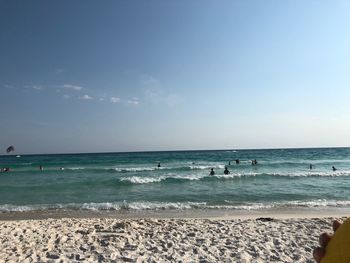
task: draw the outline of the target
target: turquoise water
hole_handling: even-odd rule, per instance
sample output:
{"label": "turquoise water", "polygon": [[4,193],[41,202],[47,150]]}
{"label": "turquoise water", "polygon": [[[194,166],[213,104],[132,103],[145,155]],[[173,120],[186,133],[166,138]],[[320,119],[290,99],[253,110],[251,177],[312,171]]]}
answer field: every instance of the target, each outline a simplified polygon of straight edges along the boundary
{"label": "turquoise water", "polygon": [[[329,148],[325,149],[296,149],[193,151],[122,153],[68,154],[46,155],[0,156],[0,168],[9,167],[11,172],[0,172],[0,211],[20,211],[53,209],[76,210],[134,210],[223,208],[230,209],[256,210],[274,208],[315,207],[350,207],[350,148]],[[225,176],[223,172],[226,165],[231,173]],[[210,168],[214,168],[215,176],[209,176]],[[251,159],[257,159],[258,165],[251,165]],[[240,159],[240,164],[235,164],[234,159]],[[337,167],[338,171],[332,171],[331,166]],[[310,164],[314,164],[314,169],[309,169]],[[44,167],[43,171],[38,170],[40,165]],[[162,167],[157,168],[158,161]]]}

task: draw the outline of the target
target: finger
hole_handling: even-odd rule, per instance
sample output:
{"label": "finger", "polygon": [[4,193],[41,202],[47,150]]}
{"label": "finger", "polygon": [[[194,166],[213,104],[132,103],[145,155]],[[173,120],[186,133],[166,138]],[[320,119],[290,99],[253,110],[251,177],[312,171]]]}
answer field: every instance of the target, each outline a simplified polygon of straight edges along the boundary
{"label": "finger", "polygon": [[313,254],[313,256],[316,262],[319,263],[320,263],[326,252],[325,248],[317,247],[318,248],[314,249]]}
{"label": "finger", "polygon": [[327,233],[322,233],[319,238],[319,243],[321,247],[326,247],[331,238],[331,237],[332,236]]}
{"label": "finger", "polygon": [[338,220],[334,220],[336,221],[333,221],[333,228],[334,232],[338,229],[341,224]]}

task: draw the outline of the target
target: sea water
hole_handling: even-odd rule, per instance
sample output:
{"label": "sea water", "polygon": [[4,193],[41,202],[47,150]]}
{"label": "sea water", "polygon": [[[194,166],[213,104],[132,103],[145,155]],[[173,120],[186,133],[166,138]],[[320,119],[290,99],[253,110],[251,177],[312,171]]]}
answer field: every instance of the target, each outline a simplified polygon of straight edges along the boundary
{"label": "sea water", "polygon": [[[61,154],[43,155],[6,155],[0,156],[0,168],[9,167],[10,172],[0,172],[0,212],[15,211],[87,210],[110,211],[208,209],[255,210],[287,208],[322,208],[333,207],[350,208],[350,148],[321,148],[319,149],[290,149],[244,150],[191,151],[144,152],[126,153]],[[224,175],[225,165],[231,173]],[[210,169],[214,167],[215,175],[210,175]],[[250,164],[253,159],[258,161],[257,165]],[[337,167],[336,171],[332,171],[332,166]],[[240,160],[239,164],[234,163],[236,159]],[[311,163],[314,169],[309,169]],[[38,169],[42,166],[43,170]]]}

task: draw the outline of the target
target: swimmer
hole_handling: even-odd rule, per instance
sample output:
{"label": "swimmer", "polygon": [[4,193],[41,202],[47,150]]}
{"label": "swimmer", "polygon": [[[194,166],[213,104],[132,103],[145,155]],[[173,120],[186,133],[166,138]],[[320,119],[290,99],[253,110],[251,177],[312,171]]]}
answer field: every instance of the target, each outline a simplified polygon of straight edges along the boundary
{"label": "swimmer", "polygon": [[227,167],[225,167],[224,174],[226,175],[230,174],[230,172]]}
{"label": "swimmer", "polygon": [[337,170],[334,165],[333,167],[332,165],[332,170],[335,171]]}
{"label": "swimmer", "polygon": [[211,176],[215,175],[214,168],[211,168],[210,174]]}
{"label": "swimmer", "polygon": [[160,168],[161,166],[160,162],[159,161],[157,167]]}
{"label": "swimmer", "polygon": [[237,159],[235,160],[236,164],[239,164],[241,162],[239,161],[241,160]]}
{"label": "swimmer", "polygon": [[256,159],[255,159],[251,161],[252,166],[253,165],[257,165],[258,163]]}
{"label": "swimmer", "polygon": [[313,165],[311,163],[309,166],[310,171],[311,170],[313,169]]}

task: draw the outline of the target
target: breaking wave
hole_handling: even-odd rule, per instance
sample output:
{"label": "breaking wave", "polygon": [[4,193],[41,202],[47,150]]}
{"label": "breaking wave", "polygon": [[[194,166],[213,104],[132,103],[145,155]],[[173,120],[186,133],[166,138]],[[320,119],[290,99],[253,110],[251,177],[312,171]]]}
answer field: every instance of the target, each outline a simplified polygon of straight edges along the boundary
{"label": "breaking wave", "polygon": [[14,205],[8,204],[0,205],[0,212],[18,212],[41,211],[120,211],[127,210],[125,211],[158,210],[177,210],[200,209],[226,209],[235,210],[256,211],[270,209],[282,209],[305,208],[350,208],[350,200],[334,200],[316,199],[318,200],[302,201],[268,202],[264,203],[238,203],[234,201],[225,200],[222,204],[211,204],[207,202],[147,202],[149,201],[129,202],[125,201],[121,202],[82,203],[54,204],[19,205]]}

